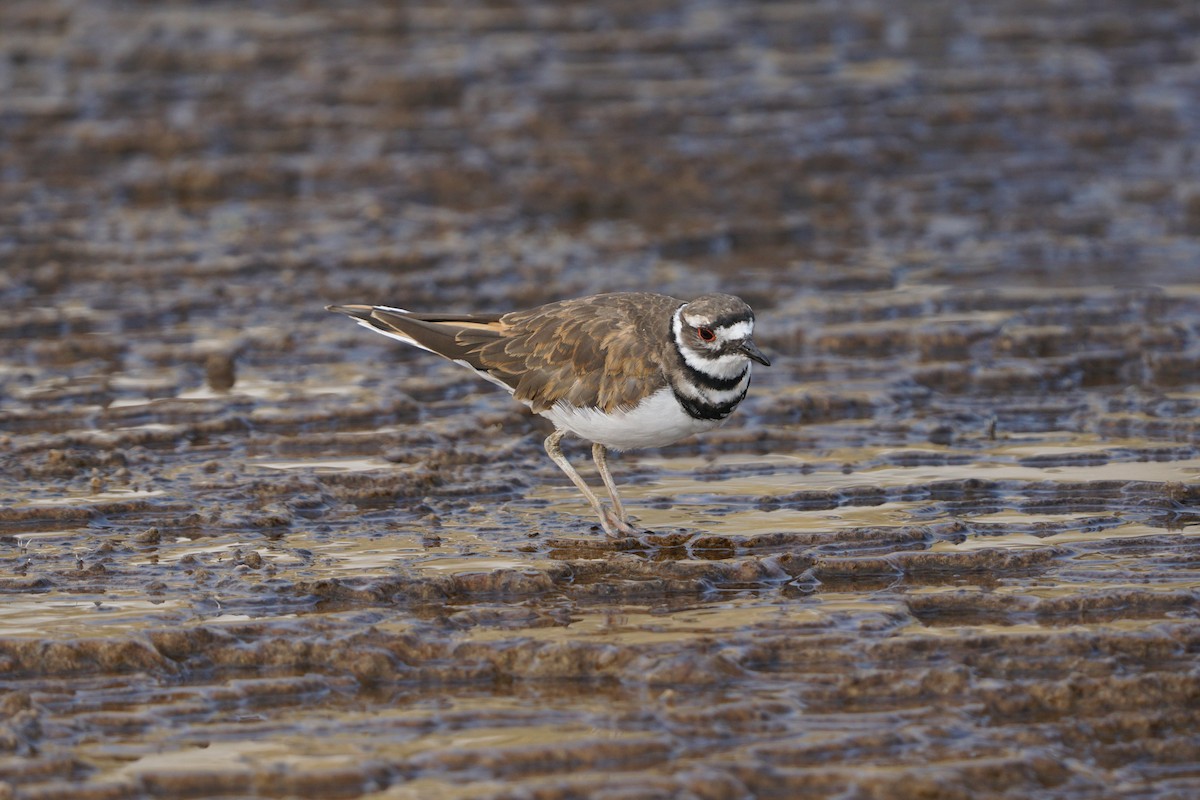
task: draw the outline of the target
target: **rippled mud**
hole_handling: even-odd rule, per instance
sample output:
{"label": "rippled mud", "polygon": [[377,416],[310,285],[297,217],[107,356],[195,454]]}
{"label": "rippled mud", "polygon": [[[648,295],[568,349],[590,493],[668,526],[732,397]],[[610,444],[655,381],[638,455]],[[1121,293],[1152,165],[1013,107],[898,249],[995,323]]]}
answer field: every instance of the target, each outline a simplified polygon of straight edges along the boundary
{"label": "rippled mud", "polygon": [[[1196,798],[1200,789],[1200,195],[1200,15],[1190,3],[674,3],[486,3],[385,8],[299,4],[4,3],[0,8],[0,616],[0,798],[975,798]],[[726,428],[672,447],[613,458],[628,508],[648,533],[642,540],[608,540],[540,445],[549,428],[474,375],[324,313],[325,303],[377,301],[423,309],[498,310],[614,289],[739,293],[758,310],[757,342],[772,360]]]}

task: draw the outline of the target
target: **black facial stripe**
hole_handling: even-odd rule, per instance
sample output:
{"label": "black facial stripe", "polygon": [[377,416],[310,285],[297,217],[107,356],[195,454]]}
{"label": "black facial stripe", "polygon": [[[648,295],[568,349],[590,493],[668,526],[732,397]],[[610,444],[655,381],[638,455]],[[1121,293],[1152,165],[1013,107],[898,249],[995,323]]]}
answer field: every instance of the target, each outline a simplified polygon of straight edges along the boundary
{"label": "black facial stripe", "polygon": [[[715,328],[725,328],[739,323],[748,322],[752,323],[756,320],[753,312],[749,307],[711,319],[697,318],[694,322],[687,319],[682,320],[686,327],[701,326]],[[676,307],[676,313],[690,305],[684,302]]]}
{"label": "black facial stripe", "polygon": [[754,315],[738,314],[740,315],[729,315],[723,316],[711,321],[704,321],[690,322],[685,319],[683,321],[685,327],[702,327],[711,329],[715,331],[720,330],[727,329],[732,326],[747,322],[754,323]]}
{"label": "black facial stripe", "polygon": [[722,420],[731,413],[745,396],[748,388],[748,384],[738,396],[729,402],[718,405],[713,405],[697,399],[688,398],[672,387],[674,396],[686,413],[694,419],[707,420]]}
{"label": "black facial stripe", "polygon": [[[682,366],[690,381],[695,384],[716,391],[727,391],[735,388],[746,375],[746,369],[732,378],[722,378],[713,376],[696,369],[681,358]],[[702,357],[709,358],[705,353],[699,353]]]}
{"label": "black facial stripe", "polygon": [[714,321],[710,327],[716,329],[723,328],[727,328],[743,322],[754,322],[754,317],[752,314],[748,315],[743,313],[741,314],[723,316]]}

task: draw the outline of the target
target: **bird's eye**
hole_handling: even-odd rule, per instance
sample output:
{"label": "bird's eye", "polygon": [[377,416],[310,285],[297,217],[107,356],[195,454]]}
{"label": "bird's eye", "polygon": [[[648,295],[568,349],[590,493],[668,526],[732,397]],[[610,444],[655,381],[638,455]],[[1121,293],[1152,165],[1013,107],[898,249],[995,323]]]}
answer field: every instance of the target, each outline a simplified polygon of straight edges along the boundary
{"label": "bird's eye", "polygon": [[705,342],[711,342],[715,340],[716,336],[713,330],[707,327],[698,327],[696,330],[698,336]]}

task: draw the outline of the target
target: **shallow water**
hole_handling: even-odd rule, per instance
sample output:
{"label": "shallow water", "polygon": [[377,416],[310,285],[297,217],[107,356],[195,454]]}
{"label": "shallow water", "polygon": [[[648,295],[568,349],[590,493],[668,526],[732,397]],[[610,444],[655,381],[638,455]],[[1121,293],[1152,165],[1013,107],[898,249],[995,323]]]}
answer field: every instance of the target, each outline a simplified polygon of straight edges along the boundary
{"label": "shallow water", "polygon": [[[0,397],[0,799],[65,798],[1084,797],[1189,798],[1200,794],[1195,712],[1200,679],[1200,162],[1196,161],[1199,19],[1187,4],[1002,3],[969,13],[924,1],[899,3],[536,5],[375,8],[3,4],[0,8]],[[428,309],[496,310],[618,289],[738,293],[757,309],[757,342],[772,360],[726,427],[662,450],[618,455],[611,463],[643,540],[607,540],[541,446],[548,427],[473,375],[324,313],[325,303],[376,302]],[[598,486],[583,444],[567,453]]]}

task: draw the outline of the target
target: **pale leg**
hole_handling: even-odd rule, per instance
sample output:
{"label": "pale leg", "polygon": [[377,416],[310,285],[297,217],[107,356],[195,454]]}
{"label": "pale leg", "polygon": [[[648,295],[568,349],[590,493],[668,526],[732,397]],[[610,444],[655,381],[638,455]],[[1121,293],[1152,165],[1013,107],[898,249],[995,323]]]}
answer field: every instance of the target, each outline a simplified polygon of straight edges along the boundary
{"label": "pale leg", "polygon": [[631,535],[636,534],[636,530],[629,526],[624,520],[615,518],[612,513],[603,507],[598,499],[574,468],[570,464],[561,450],[560,441],[564,435],[564,431],[556,431],[547,437],[544,443],[545,450],[549,456],[570,479],[587,500],[599,518],[603,528],[607,534],[614,537],[620,534]]}
{"label": "pale leg", "polygon": [[628,520],[607,463],[607,449],[599,443],[594,443],[592,449],[593,458],[612,502],[614,513],[619,521],[628,525]]}

